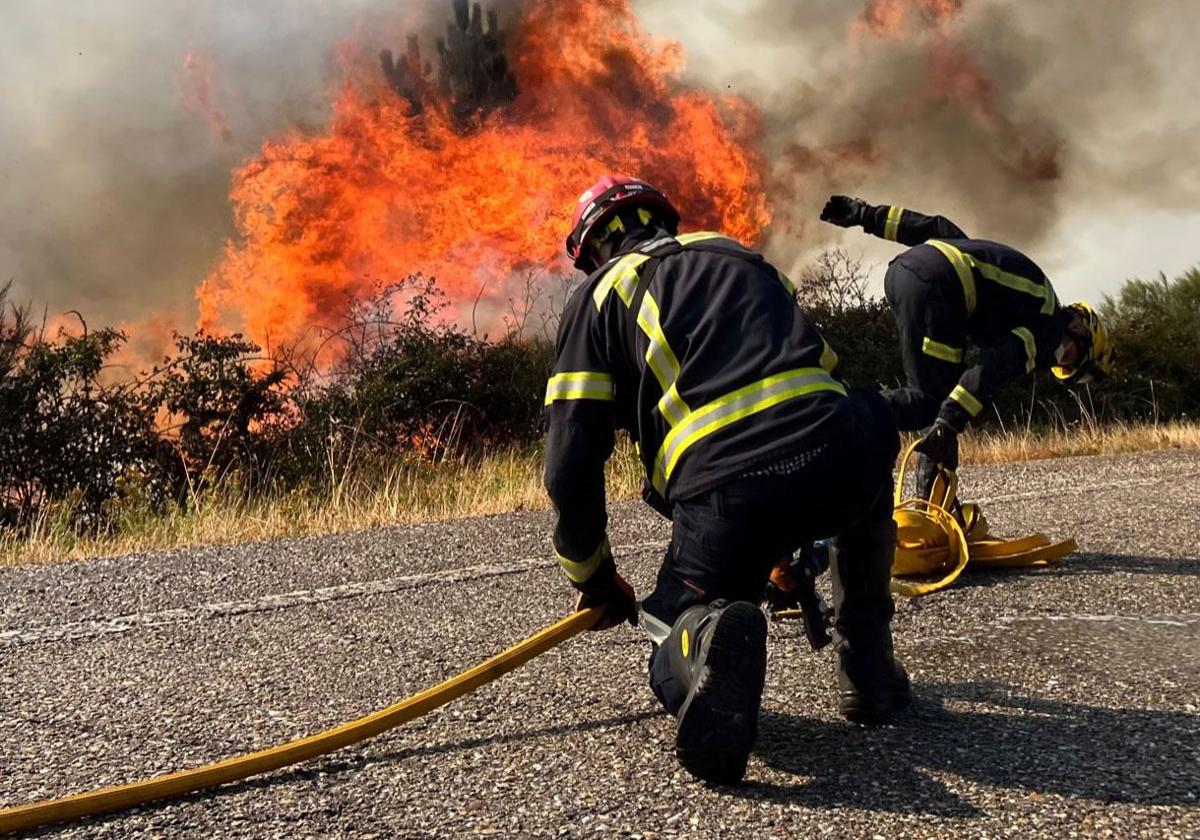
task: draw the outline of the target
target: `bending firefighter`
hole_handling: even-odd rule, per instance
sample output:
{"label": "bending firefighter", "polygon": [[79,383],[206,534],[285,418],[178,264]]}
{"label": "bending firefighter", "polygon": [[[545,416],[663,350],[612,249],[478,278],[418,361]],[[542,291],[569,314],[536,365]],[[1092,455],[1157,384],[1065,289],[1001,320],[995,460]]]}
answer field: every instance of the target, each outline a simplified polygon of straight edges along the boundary
{"label": "bending firefighter", "polygon": [[[916,448],[922,455],[918,467],[918,495],[927,499],[936,475],[935,463],[957,469],[957,437],[1004,383],[1031,371],[1049,369],[1065,384],[1081,383],[1111,372],[1112,352],[1106,328],[1091,307],[1081,302],[1061,306],[1050,282],[1034,262],[1011,246],[969,237],[953,223],[941,216],[928,216],[896,206],[874,206],[855,198],[832,196],[823,209],[820,219],[842,227],[861,226],[871,234],[912,247],[891,261],[885,277],[885,294],[898,324],[907,387],[885,392],[900,430],[927,429]],[[977,363],[965,370],[964,357],[969,340],[982,349]]]}
{"label": "bending firefighter", "polygon": [[581,197],[566,248],[576,266],[590,275],[567,303],[558,335],[556,364],[547,389],[546,485],[559,516],[553,539],[562,568],[579,593],[581,606],[606,605],[603,629],[637,617],[635,594],[617,571],[606,533],[604,464],[613,451],[615,429],[624,429],[637,442],[646,477],[645,499],[673,521],[672,537],[652,592],[641,604],[642,623],[653,643],[649,666],[651,687],[663,706],[677,718],[675,753],[688,772],[710,782],[734,783],[742,779],[755,738],[766,660],[767,619],[758,605],[775,562],[816,539],[832,535],[833,602],[842,712],[851,720],[875,724],[909,703],[909,680],[892,653],[890,572],[896,532],[891,516],[891,472],[899,440],[885,403],[877,396],[850,394],[833,372],[837,357],[795,302],[791,282],[755,252],[715,233],[676,234],[680,215],[660,191],[637,179],[604,177]]}

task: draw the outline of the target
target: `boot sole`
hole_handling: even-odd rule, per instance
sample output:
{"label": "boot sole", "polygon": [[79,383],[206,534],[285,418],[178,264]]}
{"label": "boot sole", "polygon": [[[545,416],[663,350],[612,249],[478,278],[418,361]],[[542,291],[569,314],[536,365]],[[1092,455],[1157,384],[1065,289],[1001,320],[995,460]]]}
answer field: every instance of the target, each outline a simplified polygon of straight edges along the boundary
{"label": "boot sole", "polygon": [[675,753],[682,766],[696,778],[716,784],[736,784],[742,780],[757,733],[757,719],[765,677],[767,618],[756,605],[742,602],[731,604],[719,617],[710,637],[703,670],[678,714]]}

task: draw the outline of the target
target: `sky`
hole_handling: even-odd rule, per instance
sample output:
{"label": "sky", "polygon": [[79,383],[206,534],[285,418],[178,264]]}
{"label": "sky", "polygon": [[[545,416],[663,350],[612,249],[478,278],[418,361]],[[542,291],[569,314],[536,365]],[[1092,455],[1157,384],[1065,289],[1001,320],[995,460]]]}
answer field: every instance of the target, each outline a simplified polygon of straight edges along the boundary
{"label": "sky", "polygon": [[[896,80],[917,78],[923,40],[879,46],[846,37],[858,6],[843,0],[809,0],[803,4],[743,0],[634,0],[651,32],[681,41],[689,56],[686,80],[748,96],[765,108],[770,149],[793,143],[821,145],[870,136],[885,150],[890,165],[863,172],[782,173],[779,203],[810,222],[829,191],[951,216],[975,236],[1003,239],[1027,251],[1048,271],[1063,299],[1096,298],[1132,276],[1172,275],[1200,262],[1200,52],[1194,48],[1200,5],[1188,0],[965,0],[961,41],[1001,83],[1003,107],[1019,127],[1062,141],[1062,176],[1051,186],[1005,181],[995,174],[996,140],[938,119],[909,123]],[[12,278],[17,296],[54,312],[75,308],[106,324],[167,313],[188,322],[194,315],[194,289],[216,262],[233,228],[227,196],[231,170],[269,139],[292,127],[317,129],[326,116],[337,40],[355,36],[402,49],[404,31],[423,25],[431,5],[425,0],[5,0],[0,56],[0,283]],[[876,289],[894,246],[812,224],[799,240],[773,239],[767,251],[791,271],[823,247],[841,244],[873,264]],[[229,131],[212,131],[195,99],[197,77],[207,78]],[[189,51],[199,57],[190,76],[183,63]]]}

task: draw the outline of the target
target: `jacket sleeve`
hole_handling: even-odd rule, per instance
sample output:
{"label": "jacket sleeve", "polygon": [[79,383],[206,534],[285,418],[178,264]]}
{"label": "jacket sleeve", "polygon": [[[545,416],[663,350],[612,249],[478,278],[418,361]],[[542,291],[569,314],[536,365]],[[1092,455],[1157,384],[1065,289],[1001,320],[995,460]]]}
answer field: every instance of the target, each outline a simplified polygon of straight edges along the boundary
{"label": "jacket sleeve", "polygon": [[993,344],[983,349],[977,364],[965,371],[956,386],[941,406],[938,415],[960,433],[977,416],[990,401],[996,390],[1007,382],[1035,369],[1039,355],[1033,331],[1025,327],[1017,327]]}
{"label": "jacket sleeve", "polygon": [[931,239],[960,239],[967,238],[967,234],[951,221],[940,215],[930,216],[898,206],[882,205],[868,206],[863,223],[864,230],[873,235],[908,246],[919,245]]}
{"label": "jacket sleeve", "polygon": [[553,539],[560,566],[576,589],[586,592],[605,588],[616,572],[606,535],[607,522],[604,467],[614,448],[615,389],[612,371],[607,361],[599,316],[591,298],[580,290],[570,301],[560,326],[554,370],[548,382],[545,400],[548,428],[545,452],[545,486],[558,516]]}

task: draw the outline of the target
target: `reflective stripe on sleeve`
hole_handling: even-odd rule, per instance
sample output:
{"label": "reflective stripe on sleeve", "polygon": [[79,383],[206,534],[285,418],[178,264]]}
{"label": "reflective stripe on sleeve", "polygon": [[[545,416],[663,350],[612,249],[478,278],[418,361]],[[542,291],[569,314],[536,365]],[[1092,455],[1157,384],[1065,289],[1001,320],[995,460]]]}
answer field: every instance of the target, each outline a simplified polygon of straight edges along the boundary
{"label": "reflective stripe on sleeve", "polygon": [[937,249],[948,259],[959,278],[963,289],[965,303],[968,316],[973,315],[976,307],[976,296],[975,281],[969,257],[957,248],[942,241],[930,239],[927,243]]}
{"label": "reflective stripe on sleeve", "polygon": [[950,395],[950,399],[952,399],[965,409],[971,417],[975,417],[981,412],[983,407],[981,402],[972,394],[962,386],[958,385],[953,390]]}
{"label": "reflective stripe on sleeve", "polygon": [[928,337],[924,337],[922,345],[922,352],[927,355],[951,363],[961,363],[964,356],[964,351],[936,341]]}
{"label": "reflective stripe on sleeve", "polygon": [[609,543],[606,536],[591,557],[581,562],[575,561],[556,553],[560,565],[566,575],[573,583],[582,584],[589,580],[610,553]]}
{"label": "reflective stripe on sleeve", "polygon": [[1011,332],[1023,341],[1027,355],[1026,368],[1026,373],[1033,371],[1036,366],[1036,359],[1037,353],[1036,342],[1030,330],[1024,327],[1016,327]]}
{"label": "reflective stripe on sleeve", "polygon": [[632,253],[623,257],[608,271],[597,285],[593,293],[594,302],[597,310],[601,309],[610,291],[615,289],[627,307],[631,306],[633,296],[639,280],[637,269],[651,257],[647,254],[637,253]]}
{"label": "reflective stripe on sleeve", "polygon": [[839,361],[838,355],[828,343],[823,338],[823,350],[819,361],[820,367],[831,374],[836,368]]}
{"label": "reflective stripe on sleeve", "polygon": [[657,454],[652,482],[660,493],[665,493],[667,483],[683,455],[695,443],[729,425],[791,399],[821,391],[831,391],[845,396],[846,392],[844,386],[822,369],[809,367],[796,369],[765,378],[736,390],[691,412],[669,432]]}
{"label": "reflective stripe on sleeve", "polygon": [[586,371],[560,373],[551,377],[548,382],[545,399],[545,405],[549,405],[556,401],[565,400],[590,400],[611,401],[615,400],[615,388],[612,376],[606,373]]}
{"label": "reflective stripe on sleeve", "polygon": [[884,238],[890,241],[897,241],[898,233],[898,228],[905,211],[904,207],[895,206],[891,206],[888,213],[884,231]]}
{"label": "reflective stripe on sleeve", "polygon": [[796,288],[794,284],[782,271],[777,269],[777,274],[781,283],[790,296],[795,297],[796,293]]}

